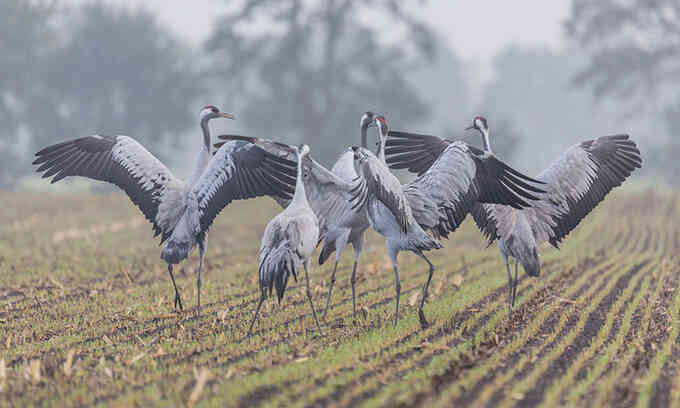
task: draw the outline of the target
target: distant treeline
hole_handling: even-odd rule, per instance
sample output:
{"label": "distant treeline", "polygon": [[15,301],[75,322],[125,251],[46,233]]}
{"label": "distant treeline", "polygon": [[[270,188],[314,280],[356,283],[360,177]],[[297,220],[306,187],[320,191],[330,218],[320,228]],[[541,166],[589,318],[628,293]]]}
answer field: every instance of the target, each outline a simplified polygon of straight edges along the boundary
{"label": "distant treeline", "polygon": [[[480,90],[471,86],[477,82],[463,61],[474,59],[474,55],[456,56],[426,22],[414,18],[405,10],[417,2],[376,1],[372,2],[335,1],[306,3],[293,0],[248,0],[233,13],[216,17],[213,31],[202,45],[186,44],[177,33],[159,24],[152,11],[136,10],[98,3],[71,7],[49,0],[10,0],[0,2],[0,50],[0,120],[0,188],[21,188],[24,177],[32,174],[32,154],[41,147],[65,139],[93,134],[128,134],[138,139],[164,160],[182,166],[187,160],[187,148],[198,144],[197,112],[203,104],[214,103],[238,115],[232,131],[293,142],[307,141],[322,161],[332,160],[347,146],[358,142],[358,119],[365,109],[384,113],[393,127],[479,142],[477,135],[462,131],[477,113],[488,116],[495,151],[526,171],[536,172],[572,143],[603,134],[630,132],[644,151],[648,171],[676,181],[680,166],[673,158],[680,149],[672,136],[680,129],[680,100],[667,89],[678,83],[678,76],[656,70],[658,63],[673,67],[680,57],[675,52],[650,54],[634,48],[635,42],[621,40],[619,48],[600,45],[612,37],[622,37],[626,26],[664,16],[667,36],[680,43],[680,6],[669,3],[675,12],[663,14],[651,5],[618,6],[616,1],[599,4],[575,0],[565,31],[573,41],[564,52],[508,47],[494,59],[495,77]],[[360,15],[386,19],[390,25],[372,24]],[[602,18],[613,15],[608,7],[616,7],[620,21]],[[660,37],[648,36],[649,43],[664,46]],[[264,29],[247,30],[253,24]]]}

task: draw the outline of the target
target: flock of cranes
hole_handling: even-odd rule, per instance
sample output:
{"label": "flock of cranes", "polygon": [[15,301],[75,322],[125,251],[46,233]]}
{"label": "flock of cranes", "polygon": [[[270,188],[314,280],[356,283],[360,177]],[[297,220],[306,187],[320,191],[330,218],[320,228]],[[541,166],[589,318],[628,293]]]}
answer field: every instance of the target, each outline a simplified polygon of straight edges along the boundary
{"label": "flock of cranes", "polygon": [[[442,247],[441,240],[456,230],[469,212],[491,245],[496,239],[508,273],[509,309],[515,304],[519,262],[530,276],[539,276],[538,244],[545,241],[555,246],[615,187],[620,185],[642,162],[638,147],[627,135],[606,136],[574,145],[533,179],[507,165],[492,153],[487,119],[476,116],[468,129],[476,129],[482,136],[483,149],[434,136],[390,130],[384,116],[367,111],[360,119],[361,144],[345,151],[330,170],[314,160],[307,145],[293,146],[271,140],[237,135],[222,135],[213,152],[209,123],[213,119],[234,117],[209,104],[199,112],[203,139],[196,168],[188,180],[181,180],[140,144],[128,136],[89,136],[52,145],[36,153],[37,171],[54,182],[69,176],[81,176],[112,183],[123,189],[151,223],[164,244],[161,254],[173,283],[175,309],[184,309],[172,267],[188,257],[198,245],[200,258],[197,280],[197,312],[200,316],[201,279],[210,226],[221,210],[234,200],[270,195],[285,209],[268,223],[262,239],[259,266],[260,299],[248,330],[251,334],[263,302],[275,290],[280,302],[291,274],[296,280],[301,266],[305,269],[306,292],[318,332],[322,331],[311,296],[309,278],[313,250],[320,244],[320,266],[335,252],[322,320],[328,311],[339,259],[348,243],[355,249],[351,279],[353,311],[356,316],[355,276],[368,227],[385,237],[385,247],[393,268],[395,287],[394,325],[398,322],[401,285],[397,258],[400,251],[411,251],[427,262],[428,270],[417,313],[422,327],[429,325],[423,310],[435,268],[424,252]],[[405,169],[418,175],[413,181],[403,185],[390,169]],[[377,127],[377,150],[374,154],[367,146],[367,129]],[[514,281],[511,273],[509,257],[515,259]]]}

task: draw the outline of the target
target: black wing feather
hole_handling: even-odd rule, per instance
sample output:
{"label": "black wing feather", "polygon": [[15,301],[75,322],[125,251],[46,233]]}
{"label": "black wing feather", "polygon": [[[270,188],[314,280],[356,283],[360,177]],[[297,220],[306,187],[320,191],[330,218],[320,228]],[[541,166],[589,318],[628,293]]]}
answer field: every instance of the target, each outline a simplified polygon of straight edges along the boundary
{"label": "black wing feather", "polygon": [[294,191],[294,182],[297,174],[296,163],[281,158],[252,143],[252,139],[244,137],[225,143],[215,155],[195,189],[199,205],[199,215],[202,232],[206,232],[216,217],[223,208],[234,200],[253,198],[265,195],[280,197],[287,199],[291,197]]}

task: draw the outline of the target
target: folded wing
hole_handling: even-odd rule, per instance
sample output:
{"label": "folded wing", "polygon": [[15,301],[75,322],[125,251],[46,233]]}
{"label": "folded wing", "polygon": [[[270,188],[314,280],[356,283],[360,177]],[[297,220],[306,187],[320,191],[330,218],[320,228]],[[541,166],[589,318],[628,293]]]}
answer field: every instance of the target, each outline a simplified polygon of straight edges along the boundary
{"label": "folded wing", "polygon": [[373,196],[388,208],[396,220],[403,232],[407,232],[409,219],[412,215],[412,211],[402,186],[398,180],[391,172],[387,166],[383,163],[375,155],[368,155],[365,161],[360,167],[360,172],[359,179],[361,183],[361,191],[359,195],[359,200],[355,202],[355,206],[359,208],[363,207],[369,196]]}

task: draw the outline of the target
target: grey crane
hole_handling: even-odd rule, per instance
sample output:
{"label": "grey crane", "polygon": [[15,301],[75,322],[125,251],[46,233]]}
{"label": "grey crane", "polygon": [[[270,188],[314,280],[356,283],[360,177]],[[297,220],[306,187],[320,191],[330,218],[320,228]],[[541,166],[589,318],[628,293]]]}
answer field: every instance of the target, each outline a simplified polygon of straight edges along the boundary
{"label": "grey crane", "polygon": [[[350,227],[344,227],[336,223],[330,225],[321,242],[322,248],[319,258],[319,264],[322,265],[335,250],[335,262],[331,273],[327,298],[322,318],[325,319],[329,306],[332,292],[335,281],[335,276],[340,257],[346,244],[351,244],[354,250],[354,261],[350,280],[352,292],[353,314],[356,318],[356,297],[355,292],[356,274],[359,258],[363,249],[365,232],[370,227],[365,212],[354,213],[354,219],[349,223]],[[332,172],[345,182],[350,182],[356,179],[357,175],[354,165],[352,152],[348,150],[340,156],[331,169]],[[361,147],[367,147],[367,129],[374,125],[374,114],[368,110],[362,116],[360,121]]]}
{"label": "grey crane", "polygon": [[[514,306],[518,281],[518,260],[529,276],[540,276],[540,263],[538,255],[538,244],[546,241],[557,248],[562,239],[587,215],[598,205],[611,190],[622,183],[635,169],[641,167],[642,160],[636,144],[626,135],[620,134],[584,141],[569,148],[535,178],[541,181],[546,192],[543,199],[530,208],[519,209],[501,205],[475,203],[471,211],[475,222],[489,240],[489,244],[498,239],[498,246],[505,263],[509,284],[509,295],[508,304],[510,309]],[[434,165],[437,158],[453,141],[431,137],[418,139],[410,145],[409,158],[392,161],[415,172],[422,172]],[[477,129],[482,136],[485,152],[491,153],[488,122],[483,116],[473,118],[473,124],[466,129]],[[509,256],[515,259],[515,276],[513,281],[510,269]],[[390,134],[396,137],[395,142],[399,140],[400,134]]]}
{"label": "grey crane", "polygon": [[[365,148],[353,147],[361,182],[355,207],[365,207],[371,227],[386,238],[386,248],[393,267],[396,291],[394,325],[397,325],[400,291],[401,287],[399,278],[397,257],[399,252],[406,250],[414,252],[428,263],[428,276],[423,288],[418,314],[422,327],[428,326],[423,309],[435,267],[425,255],[424,251],[441,248],[439,238],[446,237],[456,229],[476,202],[499,203],[521,208],[529,206],[528,200],[539,199],[531,193],[543,193],[541,189],[533,184],[538,182],[514,170],[490,153],[479,150],[462,142],[456,142],[449,145],[431,167],[410,183],[402,186],[387,166],[385,155],[386,140],[389,130],[383,115],[377,115],[375,120],[379,130],[379,144],[377,156]],[[405,153],[410,160],[409,144],[418,137],[400,131],[404,141],[391,147],[391,153]]]}
{"label": "grey crane", "polygon": [[173,266],[188,257],[198,244],[200,255],[200,261],[197,279],[197,314],[200,314],[200,298],[201,278],[207,242],[207,233],[213,221],[220,211],[233,200],[250,198],[265,195],[289,198],[294,190],[295,163],[271,154],[255,144],[235,140],[223,145],[215,154],[211,156],[209,121],[215,118],[234,118],[230,114],[221,112],[216,106],[208,105],[200,110],[200,124],[203,135],[203,142],[196,167],[190,178],[186,181],[176,178],[167,167],[133,138],[121,135],[113,136],[94,135],[70,140],[47,147],[36,153],[35,165],[39,165],[36,172],[44,172],[42,178],[52,177],[52,184],[68,176],[80,176],[112,183],[123,189],[152,224],[155,236],[161,235],[161,244],[166,243],[160,256],[168,265],[168,270],[175,292],[175,308],[183,309],[181,298],[173,274]]}
{"label": "grey crane", "polygon": [[261,295],[253,318],[250,325],[248,335],[252,333],[253,326],[258,317],[261,306],[265,298],[270,294],[275,286],[279,303],[282,298],[288,281],[291,274],[297,281],[297,271],[301,264],[304,268],[306,279],[306,292],[317,328],[322,333],[312,301],[309,280],[310,258],[318,242],[319,232],[318,220],[307,199],[305,188],[305,179],[309,178],[309,173],[303,163],[303,158],[309,154],[309,146],[302,144],[295,150],[298,162],[297,169],[297,176],[294,195],[287,207],[267,224],[261,243],[259,271],[259,280]]}

